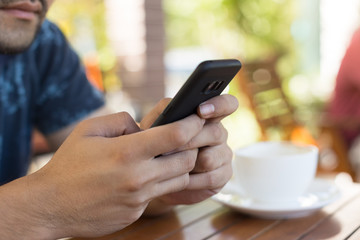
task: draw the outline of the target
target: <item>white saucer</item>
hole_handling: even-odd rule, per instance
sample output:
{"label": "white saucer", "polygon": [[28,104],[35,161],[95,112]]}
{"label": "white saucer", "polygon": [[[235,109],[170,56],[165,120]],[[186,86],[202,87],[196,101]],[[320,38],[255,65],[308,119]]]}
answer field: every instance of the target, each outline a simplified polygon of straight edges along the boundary
{"label": "white saucer", "polygon": [[225,205],[237,211],[258,217],[271,219],[290,218],[296,218],[308,216],[315,211],[333,202],[340,197],[340,192],[336,185],[332,182],[327,180],[316,178],[312,183],[307,192],[293,202],[277,203],[270,203],[253,201],[251,198],[244,196],[235,185],[232,181],[228,182],[219,193],[212,197],[212,199]]}

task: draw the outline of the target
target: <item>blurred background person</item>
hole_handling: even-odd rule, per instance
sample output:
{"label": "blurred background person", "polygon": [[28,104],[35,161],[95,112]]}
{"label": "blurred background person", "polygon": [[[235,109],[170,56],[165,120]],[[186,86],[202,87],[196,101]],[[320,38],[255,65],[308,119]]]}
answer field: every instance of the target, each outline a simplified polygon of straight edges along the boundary
{"label": "blurred background person", "polygon": [[329,105],[329,119],[340,131],[348,148],[349,156],[351,163],[358,176],[360,172],[360,29],[357,29],[353,35],[350,43],[342,60],[340,68],[337,76],[333,95]]}

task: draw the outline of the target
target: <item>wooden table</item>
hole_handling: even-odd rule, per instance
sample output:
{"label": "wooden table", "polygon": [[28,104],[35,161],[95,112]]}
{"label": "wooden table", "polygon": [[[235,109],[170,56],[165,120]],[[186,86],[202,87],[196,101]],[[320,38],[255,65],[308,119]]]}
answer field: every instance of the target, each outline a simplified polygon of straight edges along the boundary
{"label": "wooden table", "polygon": [[[159,239],[187,239],[191,240],[204,239],[218,240],[237,239],[277,240],[298,239],[306,240],[329,239],[344,239],[355,240],[360,239],[360,184],[354,184],[347,177],[339,176],[335,182],[341,191],[341,198],[333,203],[327,206],[307,217],[292,219],[279,219],[275,220],[263,219],[249,216],[234,211],[210,199],[195,205],[187,206],[178,206],[174,212],[155,218],[142,218],[128,227],[118,232],[108,236],[95,239],[102,240],[129,239],[136,240]],[[83,238],[75,238],[73,240],[79,240]]]}

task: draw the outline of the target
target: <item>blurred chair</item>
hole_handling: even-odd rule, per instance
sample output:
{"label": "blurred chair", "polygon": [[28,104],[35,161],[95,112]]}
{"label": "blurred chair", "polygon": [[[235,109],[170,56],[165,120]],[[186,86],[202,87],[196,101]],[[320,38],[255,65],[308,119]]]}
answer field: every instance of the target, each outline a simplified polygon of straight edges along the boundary
{"label": "blurred chair", "polygon": [[293,109],[286,98],[282,89],[280,80],[275,69],[277,58],[273,58],[267,60],[255,62],[249,62],[244,64],[242,71],[240,71],[237,77],[240,88],[244,92],[255,115],[257,121],[260,127],[263,140],[268,140],[272,133],[276,132],[280,135],[279,137],[284,140],[290,140],[292,131],[299,126],[294,118]]}
{"label": "blurred chair", "polygon": [[348,155],[349,147],[346,142],[342,134],[336,124],[333,124],[326,116],[326,112],[324,112],[319,122],[318,127],[317,142],[320,150],[319,167],[319,172],[325,173],[330,172],[345,172],[349,174],[355,182],[358,179],[355,172],[351,165],[350,160]]}
{"label": "blurred chair", "polygon": [[347,172],[354,178],[354,173],[350,165],[347,154],[347,148],[335,126],[328,124],[324,125],[325,121],[318,126],[318,133],[315,137],[308,131],[306,127],[296,121],[294,110],[284,93],[279,76],[276,71],[276,67],[277,57],[274,58],[253,62],[244,63],[243,69],[237,76],[237,85],[245,95],[254,114],[257,122],[261,130],[261,140],[268,140],[275,139],[315,145],[319,147],[320,153],[318,172],[321,173]]}

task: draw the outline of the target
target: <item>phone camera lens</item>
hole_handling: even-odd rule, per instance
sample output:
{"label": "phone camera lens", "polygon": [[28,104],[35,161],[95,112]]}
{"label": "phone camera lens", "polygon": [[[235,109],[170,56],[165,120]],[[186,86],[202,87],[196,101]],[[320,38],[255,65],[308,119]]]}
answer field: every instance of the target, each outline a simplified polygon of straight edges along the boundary
{"label": "phone camera lens", "polygon": [[223,85],[224,81],[214,81],[210,83],[204,88],[203,93],[205,94],[209,94],[217,90],[219,90],[222,85]]}

